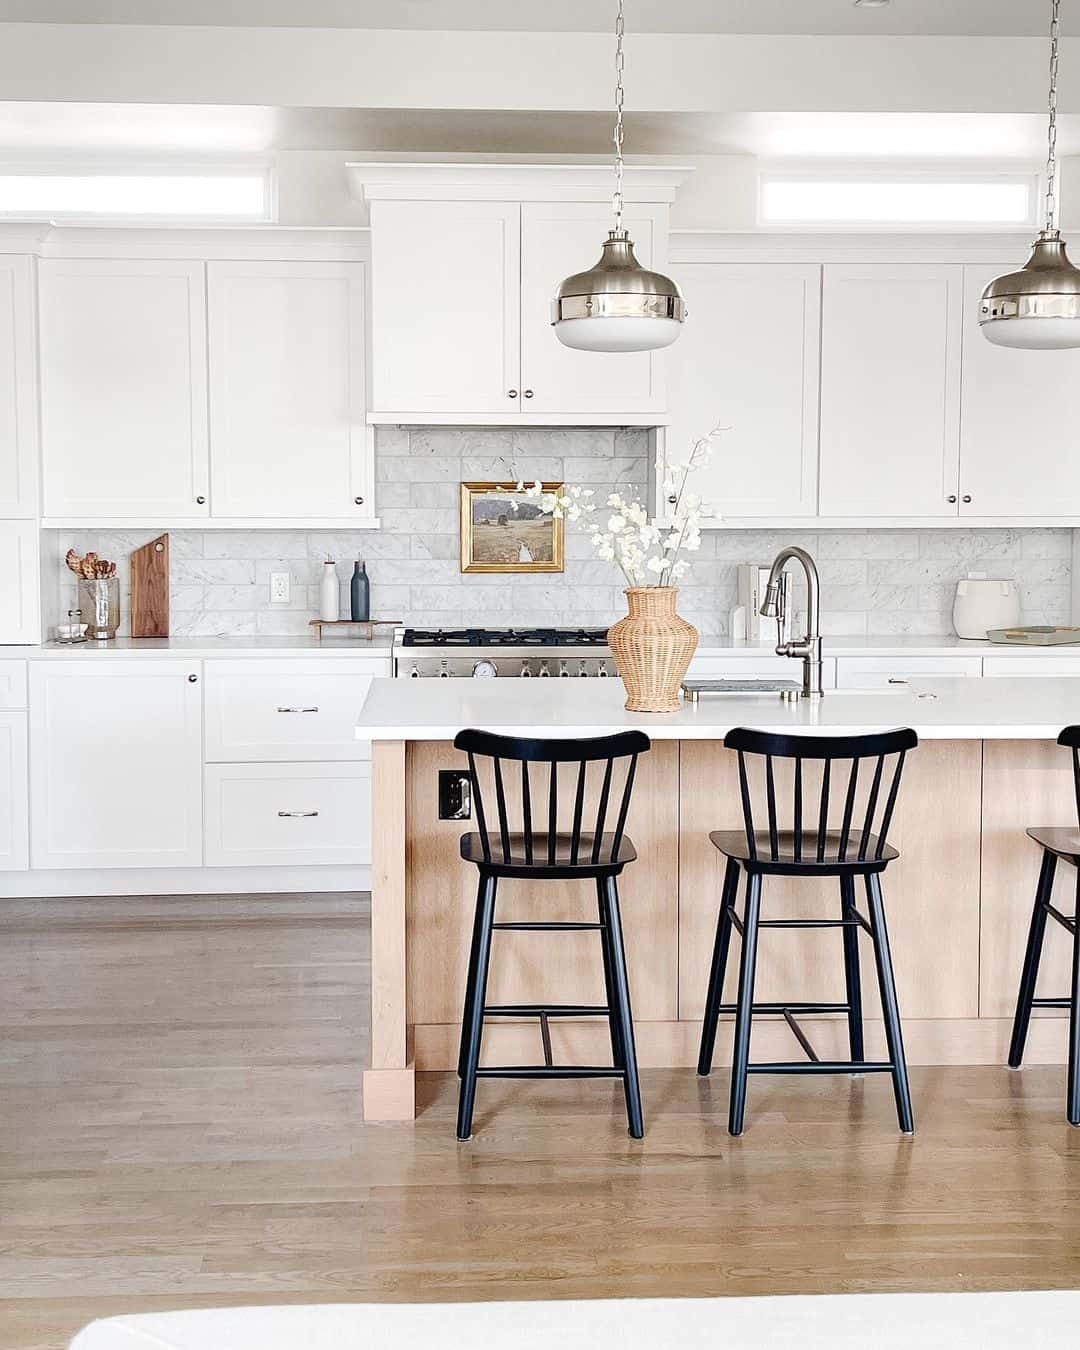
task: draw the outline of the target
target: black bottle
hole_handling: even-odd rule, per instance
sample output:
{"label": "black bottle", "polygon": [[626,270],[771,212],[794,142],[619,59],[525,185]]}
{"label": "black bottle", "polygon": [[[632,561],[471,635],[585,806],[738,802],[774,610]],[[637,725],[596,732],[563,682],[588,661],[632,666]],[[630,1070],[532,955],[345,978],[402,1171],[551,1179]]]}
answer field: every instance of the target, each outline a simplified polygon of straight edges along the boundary
{"label": "black bottle", "polygon": [[350,592],[351,607],[350,611],[351,619],[355,621],[366,621],[370,619],[370,586],[364,561],[356,560],[354,564],[354,571],[351,579]]}

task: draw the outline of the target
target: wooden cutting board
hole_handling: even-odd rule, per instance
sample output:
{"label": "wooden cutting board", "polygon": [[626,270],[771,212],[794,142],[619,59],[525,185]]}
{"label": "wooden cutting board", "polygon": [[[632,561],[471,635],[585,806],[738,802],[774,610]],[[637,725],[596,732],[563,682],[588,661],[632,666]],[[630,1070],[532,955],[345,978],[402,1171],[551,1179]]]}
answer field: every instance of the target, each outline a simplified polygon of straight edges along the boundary
{"label": "wooden cutting board", "polygon": [[130,560],[131,568],[131,636],[136,637],[169,637],[169,537],[166,533],[132,552]]}

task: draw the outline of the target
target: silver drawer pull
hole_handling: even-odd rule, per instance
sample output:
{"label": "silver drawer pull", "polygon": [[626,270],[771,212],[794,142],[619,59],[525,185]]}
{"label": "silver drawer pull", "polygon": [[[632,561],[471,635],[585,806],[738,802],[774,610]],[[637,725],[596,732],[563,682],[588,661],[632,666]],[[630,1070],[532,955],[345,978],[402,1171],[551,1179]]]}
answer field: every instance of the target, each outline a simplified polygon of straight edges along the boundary
{"label": "silver drawer pull", "polygon": [[905,678],[888,677],[888,683],[893,685],[900,684],[907,684],[910,682]]}
{"label": "silver drawer pull", "polygon": [[310,811],[283,811],[279,810],[277,814],[279,818],[308,818],[317,817],[319,814],[318,810]]}
{"label": "silver drawer pull", "polygon": [[305,707],[277,706],[277,713],[318,713],[319,709],[317,706]]}

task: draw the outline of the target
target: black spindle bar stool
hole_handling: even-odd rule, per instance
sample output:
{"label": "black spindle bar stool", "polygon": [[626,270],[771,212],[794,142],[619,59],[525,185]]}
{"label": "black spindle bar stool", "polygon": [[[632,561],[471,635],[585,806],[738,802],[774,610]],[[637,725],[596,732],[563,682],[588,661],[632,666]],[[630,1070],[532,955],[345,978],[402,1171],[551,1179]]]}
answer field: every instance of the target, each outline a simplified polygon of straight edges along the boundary
{"label": "black spindle bar stool", "polygon": [[[906,753],[918,744],[917,734],[908,728],[861,736],[778,735],[738,728],[726,736],[724,745],[737,751],[744,831],[713,831],[709,839],[727,859],[700,1046],[698,1073],[705,1077],[710,1071],[719,1014],[734,1012],[736,1020],[728,1132],[738,1136],[743,1129],[748,1074],[768,1073],[817,1074],[889,1072],[892,1076],[900,1130],[913,1132],[913,1117],[897,999],[880,884],[880,872],[900,854],[887,843]],[[753,999],[759,928],[834,928],[842,929],[847,1000],[843,1003],[805,1002],[755,1003]],[[840,878],[840,918],[761,920],[762,878],[771,875]],[[868,933],[873,943],[889,1057],[887,1061],[867,1061],[864,1056],[858,930]],[[807,1062],[749,1063],[752,1018],[755,1013],[782,1015],[807,1056]],[[851,1061],[821,1061],[794,1014],[836,1013],[847,1013]],[[742,951],[737,1003],[725,1006],[721,1001],[732,927],[742,936]],[[763,760],[765,799],[766,830],[756,827],[747,759]],[[775,761],[791,761],[793,779],[790,824],[781,820],[777,802]],[[816,801],[804,802],[804,764],[808,761],[820,761],[820,787]],[[855,877],[865,879],[869,918],[856,908]],[[746,875],[746,906],[741,920],[735,908],[740,867]],[[846,774],[832,772],[835,762],[851,762]],[[866,795],[858,811],[860,768]]]}
{"label": "black spindle bar stool", "polygon": [[[638,756],[651,748],[649,738],[638,730],[592,739],[520,739],[467,729],[456,736],[455,748],[467,752],[478,830],[461,836],[460,857],[478,867],[479,884],[465,996],[459,1063],[460,1088],[457,1136],[462,1141],[471,1136],[476,1083],[478,1077],[545,1079],[609,1077],[622,1079],[630,1136],[643,1137],[643,1119],[616,877],[638,856],[625,830]],[[595,930],[600,934],[606,994],[604,1005],[485,1004],[492,930],[561,931]],[[538,880],[594,879],[599,922],[494,922],[497,882],[502,877]],[[484,1020],[491,1016],[539,1018],[545,1061],[544,1065],[479,1068]],[[613,1062],[611,1067],[561,1066],[553,1063],[548,1021],[552,1017],[583,1017],[604,1014],[608,1019]],[[559,770],[565,764],[574,783],[572,826],[568,832],[559,830]],[[496,819],[489,825],[477,758],[491,760]],[[589,766],[600,781],[595,822],[591,831],[585,829],[585,801]]]}
{"label": "black spindle bar stool", "polygon": [[[1069,1044],[1067,1078],[1067,1119],[1071,1125],[1080,1125],[1080,833],[1076,827],[1031,827],[1026,832],[1043,850],[1020,985],[1008,1061],[1010,1068],[1021,1067],[1033,1007],[1069,1008]],[[1052,917],[1072,935],[1072,972],[1070,993],[1063,997],[1036,997],[1035,992],[1048,916]],[[1060,858],[1077,868],[1075,908],[1072,917],[1063,914],[1051,903],[1057,863]],[[1080,823],[1080,725],[1065,727],[1058,737],[1058,744],[1071,748],[1076,806]]]}

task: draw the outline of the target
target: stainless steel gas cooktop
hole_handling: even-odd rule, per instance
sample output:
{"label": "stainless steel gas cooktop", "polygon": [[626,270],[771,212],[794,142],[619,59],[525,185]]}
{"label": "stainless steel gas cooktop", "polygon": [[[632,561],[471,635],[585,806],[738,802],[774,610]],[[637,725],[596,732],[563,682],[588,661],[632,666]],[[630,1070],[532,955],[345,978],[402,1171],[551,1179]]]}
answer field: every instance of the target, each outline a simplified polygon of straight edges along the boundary
{"label": "stainless steel gas cooktop", "polygon": [[406,628],[396,635],[393,652],[395,676],[425,678],[554,677],[558,678],[605,677],[615,674],[605,629],[544,627],[495,629],[466,627],[449,629]]}

